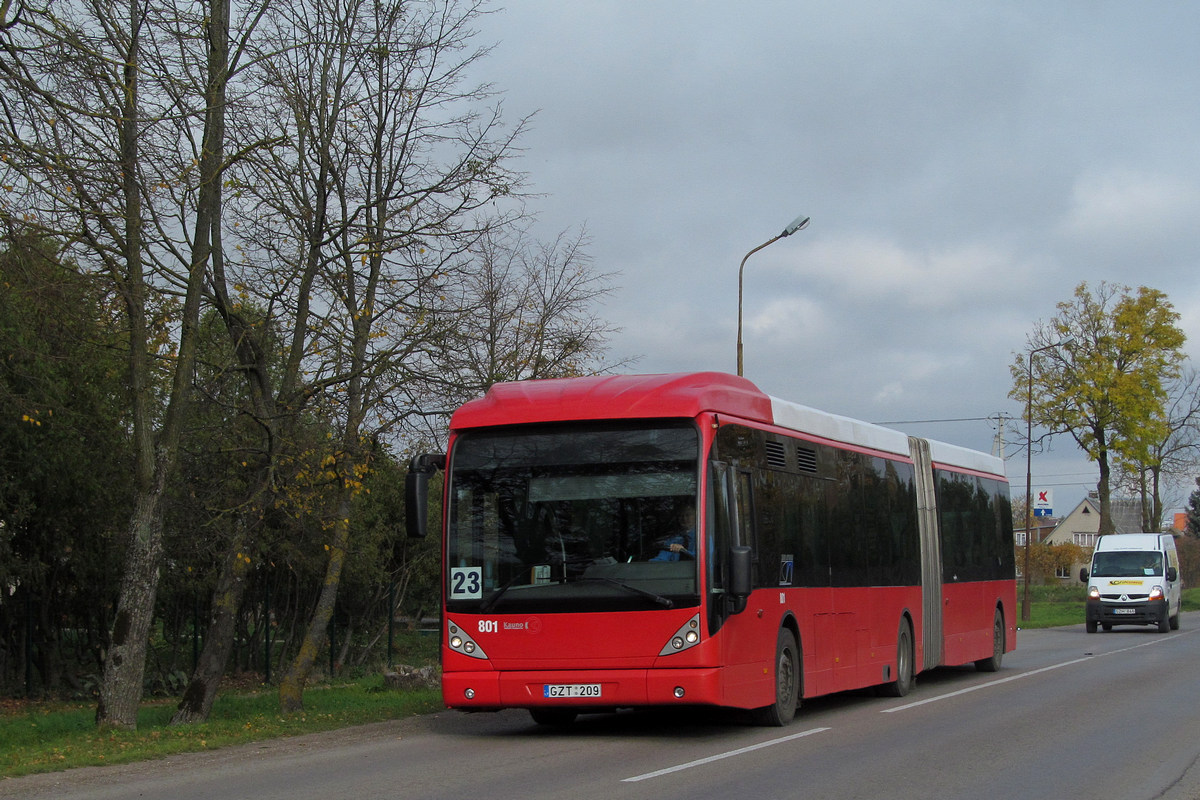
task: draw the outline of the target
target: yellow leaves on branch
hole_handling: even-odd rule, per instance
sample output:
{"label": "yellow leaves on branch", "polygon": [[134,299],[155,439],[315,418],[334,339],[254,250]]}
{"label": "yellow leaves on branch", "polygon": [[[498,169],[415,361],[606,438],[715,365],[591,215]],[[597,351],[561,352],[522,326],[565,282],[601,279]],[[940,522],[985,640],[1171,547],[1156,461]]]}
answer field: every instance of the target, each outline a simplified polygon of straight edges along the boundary
{"label": "yellow leaves on branch", "polygon": [[[42,423],[41,417],[43,412],[35,409],[30,413],[22,414],[22,421],[36,427],[41,427]],[[51,417],[53,414],[52,408],[46,411],[46,417]]]}
{"label": "yellow leaves on branch", "polygon": [[[318,509],[330,507],[330,503],[344,497],[344,492],[349,492],[352,497],[370,492],[364,484],[369,468],[365,459],[355,459],[343,450],[337,449],[327,450],[312,448],[290,460],[293,479],[283,487],[284,494],[275,505],[280,508],[290,507],[295,515],[320,515]],[[348,524],[348,520],[335,520],[327,519],[320,523],[324,529],[343,522]]]}

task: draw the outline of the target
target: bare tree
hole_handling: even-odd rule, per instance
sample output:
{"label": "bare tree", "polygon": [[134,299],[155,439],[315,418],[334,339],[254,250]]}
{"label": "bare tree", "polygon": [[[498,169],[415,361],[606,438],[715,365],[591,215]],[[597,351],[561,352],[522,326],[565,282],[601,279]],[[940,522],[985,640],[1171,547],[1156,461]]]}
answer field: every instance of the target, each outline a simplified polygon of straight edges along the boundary
{"label": "bare tree", "polygon": [[609,337],[616,329],[597,314],[596,307],[612,290],[612,274],[596,271],[586,250],[588,239],[585,231],[559,233],[552,242],[536,242],[525,226],[487,233],[471,246],[459,303],[466,312],[435,356],[447,399],[454,405],[481,394],[495,382],[590,374],[619,366],[601,361]]}
{"label": "bare tree", "polygon": [[1165,384],[1167,400],[1163,407],[1162,436],[1148,442],[1141,459],[1118,459],[1115,465],[1118,485],[1141,500],[1143,531],[1157,531],[1163,528],[1163,515],[1168,499],[1164,495],[1172,490],[1181,503],[1191,483],[1200,453],[1200,372],[1190,366]]}
{"label": "bare tree", "polygon": [[286,333],[284,362],[275,380],[274,416],[305,411],[328,421],[337,431],[320,463],[333,492],[325,499],[324,547],[328,555],[322,589],[297,656],[281,681],[280,698],[285,711],[302,708],[302,693],[332,614],[351,537],[349,506],[360,489],[376,443],[402,426],[413,399],[428,396],[434,363],[430,357],[462,317],[454,303],[462,253],[487,230],[507,224],[521,214],[514,199],[522,178],[506,165],[524,123],[505,127],[498,107],[485,108],[491,90],[467,82],[467,70],[487,51],[470,45],[479,4],[439,0],[381,2],[314,0],[273,10],[263,47],[274,53],[256,68],[263,113],[240,124],[257,126],[255,138],[278,138],[288,145],[257,152],[234,180],[240,192],[241,262],[230,266],[229,283],[238,287]]}
{"label": "bare tree", "polygon": [[136,454],[134,511],[129,523],[123,577],[106,656],[97,717],[99,725],[135,728],[163,549],[163,498],[175,470],[179,437],[188,402],[208,247],[202,242],[188,244],[177,236],[147,236],[147,226],[158,232],[169,230],[176,187],[195,188],[197,178],[180,167],[173,123],[188,114],[168,84],[178,64],[157,61],[164,52],[156,43],[153,9],[136,0],[123,7],[89,0],[78,3],[19,8],[19,13],[0,26],[1,146],[7,155],[3,167],[14,198],[2,213],[22,216],[28,225],[66,242],[71,255],[105,280],[120,303],[127,327],[130,424]]}
{"label": "bare tree", "polygon": [[[203,62],[195,67],[196,79],[190,92],[203,98],[203,126],[198,148],[199,179],[196,193],[193,261],[212,265],[208,296],[224,321],[248,389],[245,397],[261,419],[269,419],[264,358],[259,337],[230,301],[225,275],[223,196],[227,155],[227,117],[231,99],[228,90],[252,44],[252,36],[270,4],[267,0],[244,7],[244,14],[231,29],[231,0],[212,0],[194,13],[191,8],[177,8],[166,18],[183,50],[181,60],[194,53],[207,53]],[[230,528],[233,532],[218,574],[212,602],[213,614],[196,667],[172,720],[172,725],[207,720],[232,647],[235,618],[241,604],[249,563],[242,555],[248,548],[249,531],[261,516],[261,483],[251,491],[251,498],[239,498]],[[256,140],[237,142],[244,152],[266,145]],[[185,125],[180,129],[185,137],[191,130]]]}
{"label": "bare tree", "polygon": [[[135,510],[129,522],[126,566],[107,655],[98,722],[134,727],[163,553],[163,508],[192,394],[201,308],[208,302],[226,328],[235,371],[245,379],[239,414],[260,437],[256,452],[244,458],[246,496],[228,499],[212,623],[201,660],[175,721],[204,719],[220,680],[253,554],[262,553],[266,512],[284,505],[315,520],[326,561],[322,588],[298,654],[280,688],[283,708],[297,709],[338,596],[342,566],[353,542],[349,511],[378,448],[492,381],[597,369],[609,329],[589,308],[607,294],[609,275],[592,272],[582,233],[534,244],[522,228],[501,232],[525,220],[521,176],[511,165],[525,120],[507,125],[490,87],[471,83],[469,72],[488,51],[472,44],[481,5],[471,0],[307,0],[293,4],[206,2],[198,6],[51,2],[45,7],[0,5],[0,171],[5,189],[0,214],[62,241],[71,256],[118,298],[128,336],[129,429],[137,452]],[[334,434],[314,445],[317,426]]]}

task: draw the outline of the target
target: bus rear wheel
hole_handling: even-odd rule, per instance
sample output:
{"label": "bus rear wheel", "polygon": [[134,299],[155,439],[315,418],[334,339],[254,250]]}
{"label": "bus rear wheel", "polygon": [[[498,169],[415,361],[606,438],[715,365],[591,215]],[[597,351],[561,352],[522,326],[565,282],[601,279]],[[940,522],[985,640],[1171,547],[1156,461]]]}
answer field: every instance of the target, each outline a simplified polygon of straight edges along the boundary
{"label": "bus rear wheel", "polygon": [[906,696],[912,688],[914,681],[914,659],[912,633],[907,618],[903,618],[900,624],[898,633],[896,673],[894,681],[882,685],[879,689],[879,693],[885,696],[896,697]]}
{"label": "bus rear wheel", "polygon": [[1002,613],[997,607],[994,615],[993,636],[993,652],[991,657],[974,661],[977,671],[988,672],[995,672],[1000,669],[1004,652],[1005,640],[1004,621]]}
{"label": "bus rear wheel", "polygon": [[788,628],[781,628],[777,640],[777,649],[775,663],[775,702],[771,705],[753,710],[752,715],[755,724],[773,727],[781,727],[788,724],[794,717],[799,703],[801,672],[801,663],[798,646],[794,635]]}

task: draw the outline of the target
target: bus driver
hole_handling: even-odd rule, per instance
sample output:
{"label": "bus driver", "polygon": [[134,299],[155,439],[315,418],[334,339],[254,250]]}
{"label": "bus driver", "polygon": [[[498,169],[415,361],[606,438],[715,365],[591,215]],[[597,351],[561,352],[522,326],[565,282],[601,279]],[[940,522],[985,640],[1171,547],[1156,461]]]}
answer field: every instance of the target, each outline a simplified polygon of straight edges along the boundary
{"label": "bus driver", "polygon": [[664,540],[662,550],[650,561],[678,561],[682,558],[695,559],[696,525],[695,508],[689,504],[682,508],[678,516],[679,532],[671,535]]}

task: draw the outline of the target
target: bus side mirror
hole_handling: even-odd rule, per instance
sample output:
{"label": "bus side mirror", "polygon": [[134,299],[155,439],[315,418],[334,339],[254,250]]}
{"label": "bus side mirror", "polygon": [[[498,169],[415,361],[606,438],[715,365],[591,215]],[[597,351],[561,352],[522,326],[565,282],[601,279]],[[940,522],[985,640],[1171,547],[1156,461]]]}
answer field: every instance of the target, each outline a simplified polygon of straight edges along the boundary
{"label": "bus side mirror", "polygon": [[752,581],[752,551],[750,547],[744,546],[736,546],[730,549],[730,581],[729,592],[735,599],[746,599],[751,593],[753,588]]}
{"label": "bus side mirror", "polygon": [[1176,568],[1170,565],[1167,569],[1167,580],[1170,582],[1175,582],[1178,577]]}
{"label": "bus side mirror", "polygon": [[430,476],[437,470],[445,468],[445,456],[438,454],[420,454],[412,458],[405,480],[405,501],[407,534],[411,538],[422,538],[426,535],[428,512],[428,484]]}
{"label": "bus side mirror", "polygon": [[1087,583],[1089,578],[1089,571],[1085,568],[1081,568],[1079,575],[1081,582]]}

